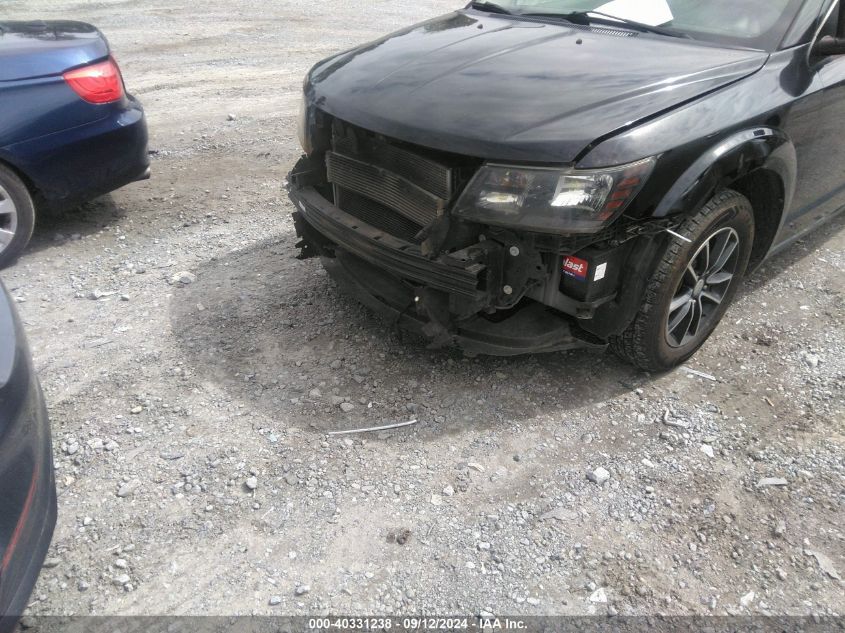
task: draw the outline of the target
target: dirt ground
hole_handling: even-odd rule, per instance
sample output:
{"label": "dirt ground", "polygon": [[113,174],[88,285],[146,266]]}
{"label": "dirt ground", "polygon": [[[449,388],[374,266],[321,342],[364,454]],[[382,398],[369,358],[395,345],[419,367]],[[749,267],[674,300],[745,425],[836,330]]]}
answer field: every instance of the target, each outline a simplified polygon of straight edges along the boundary
{"label": "dirt ground", "polygon": [[[106,31],[130,88],[147,106],[153,179],[128,187],[65,216],[41,220],[29,252],[2,275],[21,311],[50,407],[59,495],[59,525],[29,611],[38,614],[254,614],[375,613],[646,614],[842,614],[845,610],[845,448],[843,390],[845,383],[845,220],[840,219],[771,261],[747,282],[724,324],[690,366],[716,381],[681,370],[657,378],[639,373],[610,356],[581,352],[509,359],[466,358],[454,351],[428,351],[419,340],[392,332],[339,292],[316,263],[295,261],[295,237],[282,182],[299,153],[294,131],[302,77],[312,64],[331,53],[458,6],[458,1],[132,1],[5,0],[4,19],[63,18],[91,21]],[[329,431],[416,419],[417,425],[381,434],[329,436]],[[611,473],[604,486],[586,479],[600,465]],[[196,277],[190,285],[171,281],[185,271]],[[785,485],[761,485],[763,478],[784,478]]]}

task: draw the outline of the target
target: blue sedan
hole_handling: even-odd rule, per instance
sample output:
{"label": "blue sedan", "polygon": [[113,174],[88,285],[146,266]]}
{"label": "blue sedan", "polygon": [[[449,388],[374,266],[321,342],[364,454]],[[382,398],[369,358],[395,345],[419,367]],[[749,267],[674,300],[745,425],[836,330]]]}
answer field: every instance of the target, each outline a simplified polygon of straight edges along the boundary
{"label": "blue sedan", "polygon": [[0,633],[11,632],[26,606],[48,549],[56,522],[57,507],[49,420],[40,386],[20,323],[6,290],[0,282]]}
{"label": "blue sedan", "polygon": [[126,92],[122,76],[104,36],[93,26],[78,22],[57,21],[39,22],[0,22],[0,268],[15,260],[26,247],[34,227],[36,210],[41,208],[66,209],[135,181],[149,178],[146,122],[141,104]]}

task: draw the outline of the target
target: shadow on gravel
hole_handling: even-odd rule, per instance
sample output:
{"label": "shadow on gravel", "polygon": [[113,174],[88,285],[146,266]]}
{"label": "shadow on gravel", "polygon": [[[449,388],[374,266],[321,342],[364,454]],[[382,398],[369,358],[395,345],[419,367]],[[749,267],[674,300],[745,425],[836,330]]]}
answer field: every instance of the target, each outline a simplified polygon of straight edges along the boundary
{"label": "shadow on gravel", "polygon": [[[643,384],[648,378],[607,354],[585,351],[529,356],[509,359],[486,357],[467,359],[457,350],[427,350],[425,340],[394,330],[341,292],[315,259],[304,262],[293,259],[295,237],[289,233],[208,262],[195,270],[196,280],[188,286],[175,288],[171,308],[171,325],[179,345],[183,347],[197,379],[218,384],[232,398],[289,424],[322,432],[418,418],[422,422],[445,418],[435,429],[445,432],[459,432],[467,428],[521,422],[546,413],[565,418],[568,411],[600,402]],[[355,411],[347,415],[331,400],[334,391],[355,403]],[[379,404],[366,414],[369,401]],[[316,386],[322,392],[317,396],[310,393]],[[305,406],[290,402],[298,398]]]}
{"label": "shadow on gravel", "polygon": [[[508,359],[485,357],[468,360],[457,350],[427,350],[425,340],[392,329],[339,290],[314,259],[302,263],[293,257],[295,236],[291,232],[207,262],[194,271],[198,279],[190,285],[174,289],[171,314],[173,332],[186,353],[197,379],[218,384],[230,398],[279,421],[320,432],[415,419],[425,422],[436,421],[434,432],[458,433],[467,429],[523,422],[544,414],[565,420],[574,410],[602,402],[647,383],[651,378],[608,355],[585,351],[528,356]],[[809,256],[845,224],[842,217],[766,264],[742,290],[750,293]],[[348,398],[356,407],[350,414],[342,413],[332,395]],[[367,402],[378,404],[367,414]]]}
{"label": "shadow on gravel", "polygon": [[39,252],[61,244],[68,240],[76,239],[98,232],[126,216],[127,210],[117,204],[111,195],[108,194],[75,208],[59,212],[47,210],[37,212],[36,227],[27,252]]}

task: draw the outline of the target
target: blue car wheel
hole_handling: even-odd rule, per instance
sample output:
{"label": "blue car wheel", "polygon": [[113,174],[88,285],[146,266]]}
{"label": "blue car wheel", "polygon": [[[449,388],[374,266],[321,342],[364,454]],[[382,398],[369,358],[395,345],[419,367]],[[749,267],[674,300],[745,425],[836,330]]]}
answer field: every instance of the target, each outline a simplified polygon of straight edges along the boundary
{"label": "blue car wheel", "polygon": [[0,164],[0,268],[4,267],[11,263],[23,252],[31,237],[34,226],[34,206],[32,198],[26,186],[16,174]]}

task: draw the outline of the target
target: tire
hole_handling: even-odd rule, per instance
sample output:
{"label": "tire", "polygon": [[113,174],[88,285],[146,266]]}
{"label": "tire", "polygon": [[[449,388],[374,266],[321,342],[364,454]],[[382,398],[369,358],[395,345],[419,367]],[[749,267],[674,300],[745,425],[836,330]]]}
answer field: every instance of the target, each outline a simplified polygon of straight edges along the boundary
{"label": "tire", "polygon": [[[633,321],[622,334],[609,340],[611,350],[623,359],[644,370],[652,372],[667,371],[683,363],[697,352],[716,328],[734,297],[748,266],[754,239],[753,208],[747,198],[733,190],[725,190],[715,196],[693,215],[686,219],[676,232],[690,240],[686,242],[676,237],[672,238],[646,287],[642,305]],[[717,268],[725,255],[723,267]]]}
{"label": "tire", "polygon": [[29,191],[26,186],[17,175],[4,165],[0,164],[0,268],[4,268],[16,260],[28,244],[33,232],[35,219],[34,203]]}

